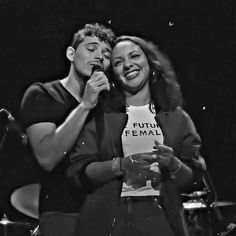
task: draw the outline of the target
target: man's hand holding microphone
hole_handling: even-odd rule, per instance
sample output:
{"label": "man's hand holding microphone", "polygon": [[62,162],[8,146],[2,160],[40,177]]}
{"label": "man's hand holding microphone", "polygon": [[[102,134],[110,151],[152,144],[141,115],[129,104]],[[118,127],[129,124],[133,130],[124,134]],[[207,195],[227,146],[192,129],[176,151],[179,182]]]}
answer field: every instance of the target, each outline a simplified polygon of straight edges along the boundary
{"label": "man's hand holding microphone", "polygon": [[99,64],[94,64],[92,68],[92,71],[90,79],[86,83],[83,97],[82,101],[83,101],[85,105],[92,109],[93,108],[97,105],[99,97],[99,94],[103,91],[110,91],[110,86],[109,81],[105,73],[104,72],[103,66]]}

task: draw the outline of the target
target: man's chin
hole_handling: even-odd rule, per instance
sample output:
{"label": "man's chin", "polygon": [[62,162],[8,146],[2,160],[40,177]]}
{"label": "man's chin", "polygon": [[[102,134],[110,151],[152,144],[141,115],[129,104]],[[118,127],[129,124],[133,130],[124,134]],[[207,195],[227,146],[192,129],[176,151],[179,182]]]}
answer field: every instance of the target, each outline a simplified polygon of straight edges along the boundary
{"label": "man's chin", "polygon": [[76,73],[79,80],[83,80],[81,81],[86,82],[90,79],[91,75],[87,75],[79,73]]}

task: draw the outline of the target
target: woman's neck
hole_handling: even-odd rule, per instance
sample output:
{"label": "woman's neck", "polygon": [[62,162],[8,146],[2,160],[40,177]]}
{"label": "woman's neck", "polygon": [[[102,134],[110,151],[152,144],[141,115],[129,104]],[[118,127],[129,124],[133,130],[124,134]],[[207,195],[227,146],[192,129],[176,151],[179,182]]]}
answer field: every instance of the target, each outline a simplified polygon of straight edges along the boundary
{"label": "woman's neck", "polygon": [[132,94],[127,92],[125,92],[126,99],[126,103],[129,105],[138,106],[145,105],[149,103],[150,103],[151,99],[150,93],[149,86],[145,86],[144,88],[137,93],[136,94]]}

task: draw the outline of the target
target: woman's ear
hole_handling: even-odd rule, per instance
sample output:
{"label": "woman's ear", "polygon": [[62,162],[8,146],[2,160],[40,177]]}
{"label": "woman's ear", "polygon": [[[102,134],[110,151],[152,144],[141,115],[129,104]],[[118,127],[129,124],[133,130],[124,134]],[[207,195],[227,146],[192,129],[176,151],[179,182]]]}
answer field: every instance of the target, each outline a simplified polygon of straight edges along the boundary
{"label": "woman's ear", "polygon": [[74,62],[75,50],[73,47],[69,46],[67,49],[66,54],[66,58],[67,56],[68,60],[72,62],[73,60]]}

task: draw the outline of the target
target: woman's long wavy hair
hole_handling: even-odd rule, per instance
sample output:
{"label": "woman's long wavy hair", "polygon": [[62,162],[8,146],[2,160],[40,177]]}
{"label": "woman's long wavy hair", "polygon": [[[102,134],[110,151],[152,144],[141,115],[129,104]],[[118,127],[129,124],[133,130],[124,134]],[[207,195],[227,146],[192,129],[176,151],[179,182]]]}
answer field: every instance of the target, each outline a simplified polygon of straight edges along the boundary
{"label": "woman's long wavy hair", "polygon": [[[147,58],[149,64],[150,70],[149,80],[150,86],[151,99],[157,110],[161,110],[166,112],[175,110],[178,106],[182,106],[182,95],[179,83],[177,81],[175,72],[171,64],[169,59],[161,52],[155,44],[139,37],[133,36],[119,36],[115,42],[115,45],[123,41],[130,41],[139,46],[143,51]],[[121,92],[122,89],[115,79],[114,82],[117,87]]]}

